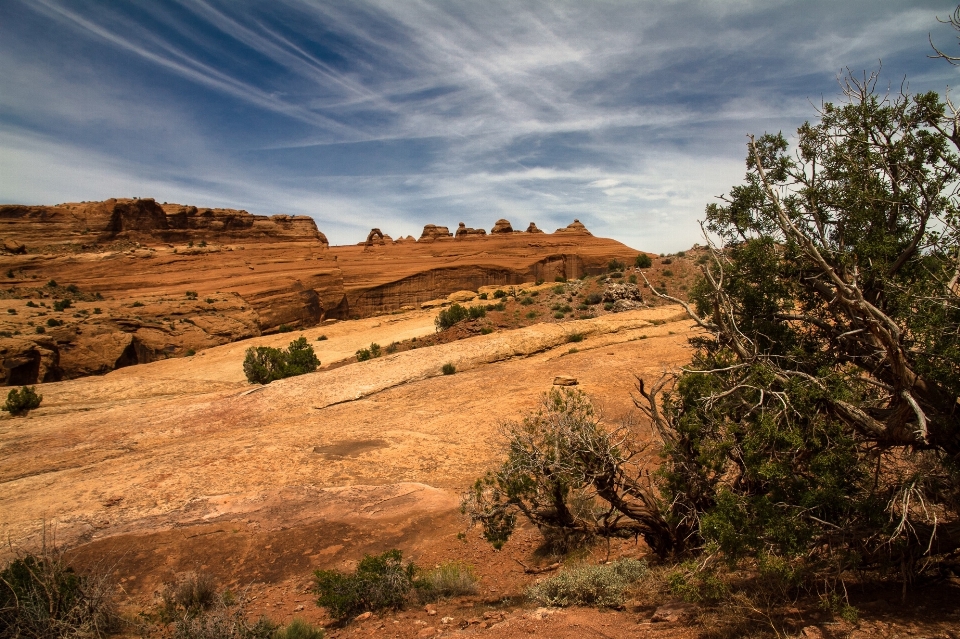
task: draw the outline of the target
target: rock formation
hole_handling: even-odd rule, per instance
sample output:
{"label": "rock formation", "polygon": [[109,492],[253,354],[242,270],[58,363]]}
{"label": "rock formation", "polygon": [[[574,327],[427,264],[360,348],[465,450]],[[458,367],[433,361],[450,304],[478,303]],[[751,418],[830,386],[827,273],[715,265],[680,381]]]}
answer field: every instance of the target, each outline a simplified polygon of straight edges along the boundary
{"label": "rock formation", "polygon": [[101,202],[89,202],[44,206],[0,205],[0,236],[6,242],[19,242],[29,250],[53,245],[74,244],[87,245],[120,240],[178,242],[210,242],[295,240],[314,241],[326,246],[327,240],[311,217],[282,215],[267,216],[253,215],[243,210],[199,208],[174,204],[160,205],[152,199],[112,199]]}
{"label": "rock formation", "polygon": [[620,312],[644,307],[642,295],[637,285],[628,283],[613,283],[606,286],[603,295],[603,302],[613,304],[612,310],[616,312]]}
{"label": "rock formation", "polygon": [[502,234],[513,233],[513,229],[509,221],[501,218],[496,222],[494,226],[491,230],[491,234]]}
{"label": "rock formation", "polygon": [[431,224],[428,224],[424,226],[421,236],[420,236],[419,241],[433,241],[442,238],[453,237],[447,226],[439,226]]}
{"label": "rock formation", "polygon": [[[493,234],[461,225],[457,236],[471,240],[456,242],[446,226],[426,225],[419,242],[408,236],[395,242],[376,228],[358,245],[329,247],[311,218],[255,216],[243,211],[157,203],[150,199],[129,199],[51,206],[0,205],[0,365],[0,383],[33,383],[103,373],[123,366],[179,356],[208,347],[288,328],[310,327],[328,319],[346,319],[394,312],[483,286],[504,286],[537,280],[572,279],[605,272],[609,260],[631,261],[637,252],[613,240],[593,237],[584,231],[552,234],[514,232],[506,220],[498,221]],[[54,310],[54,302],[71,301],[68,309]]]}
{"label": "rock formation", "polygon": [[526,230],[527,233],[543,233],[545,232],[538,228],[534,222],[531,222]]}
{"label": "rock formation", "polygon": [[592,235],[581,222],[577,218],[573,222],[566,227],[561,229],[557,229],[556,233],[579,233],[583,234]]}
{"label": "rock formation", "polygon": [[458,238],[466,236],[486,236],[486,232],[483,228],[477,229],[466,227],[464,222],[460,222],[458,228],[456,232],[456,237]]}

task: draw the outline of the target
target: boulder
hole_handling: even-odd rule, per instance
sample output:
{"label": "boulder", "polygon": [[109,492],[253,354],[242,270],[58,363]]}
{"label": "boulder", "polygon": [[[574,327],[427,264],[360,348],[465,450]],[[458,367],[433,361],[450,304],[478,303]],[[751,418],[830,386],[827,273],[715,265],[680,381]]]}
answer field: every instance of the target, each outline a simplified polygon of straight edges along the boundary
{"label": "boulder", "polygon": [[505,219],[499,219],[491,230],[491,234],[500,234],[513,233],[512,227],[509,221]]}
{"label": "boulder", "polygon": [[460,222],[458,228],[456,232],[456,237],[458,238],[466,236],[485,236],[487,232],[483,229],[476,229],[464,226],[466,223]]}
{"label": "boulder", "polygon": [[472,300],[476,298],[478,294],[475,292],[467,290],[463,290],[452,293],[446,298],[452,302],[467,302]]}
{"label": "boulder", "polygon": [[430,224],[424,226],[421,236],[420,236],[419,241],[432,241],[440,238],[453,237],[453,235],[446,226],[441,226]]}
{"label": "boulder", "polygon": [[661,606],[656,609],[651,619],[653,623],[672,623],[694,616],[698,609],[696,605],[683,602],[672,602]]}
{"label": "boulder", "polygon": [[578,385],[578,379],[571,376],[565,375],[559,375],[554,378],[553,383],[554,386],[573,386]]}
{"label": "boulder", "polygon": [[531,222],[526,230],[527,233],[543,233],[545,232],[538,228],[534,222]]}

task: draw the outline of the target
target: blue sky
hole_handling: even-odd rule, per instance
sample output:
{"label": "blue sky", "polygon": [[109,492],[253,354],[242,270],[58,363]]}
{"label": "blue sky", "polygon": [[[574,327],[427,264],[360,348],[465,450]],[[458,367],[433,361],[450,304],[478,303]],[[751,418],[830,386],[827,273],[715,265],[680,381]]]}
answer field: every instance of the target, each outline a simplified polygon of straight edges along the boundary
{"label": "blue sky", "polygon": [[911,91],[946,90],[959,70],[929,58],[928,34],[943,48],[960,53],[953,30],[937,22],[956,6],[945,2],[859,0],[786,2],[773,0],[610,2],[448,1],[168,1],[0,0],[0,202],[40,204],[137,196],[204,206],[243,208],[257,214],[310,214],[334,244],[355,243],[375,226],[392,235],[419,235],[424,223],[490,228],[498,217],[552,231],[578,218],[594,232],[652,252],[676,251],[697,242],[704,206],[743,178],[746,134],[795,130],[823,99],[836,100],[838,72],[882,69],[882,82],[897,88],[906,76]]}

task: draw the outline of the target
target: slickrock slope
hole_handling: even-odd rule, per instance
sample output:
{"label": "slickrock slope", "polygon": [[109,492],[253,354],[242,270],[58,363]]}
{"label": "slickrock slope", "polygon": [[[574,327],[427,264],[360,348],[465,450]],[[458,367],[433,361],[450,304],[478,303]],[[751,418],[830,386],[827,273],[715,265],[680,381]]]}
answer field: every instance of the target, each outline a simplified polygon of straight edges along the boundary
{"label": "slickrock slope", "polygon": [[[498,220],[491,234],[461,233],[455,238],[446,228],[427,224],[419,242],[405,237],[396,242],[376,228],[359,245],[331,247],[311,218],[279,215],[268,217],[231,209],[205,209],[144,199],[38,206],[0,205],[0,383],[21,384],[72,378],[170,357],[282,329],[312,326],[326,319],[355,318],[418,308],[420,304],[460,290],[561,277],[572,278],[603,271],[609,259],[632,260],[637,252],[616,241],[593,237],[579,222],[556,234],[514,231],[507,220]],[[54,310],[53,304],[69,299],[69,309]]]}
{"label": "slickrock slope", "polygon": [[[57,523],[59,539],[65,543],[188,523],[250,516],[281,492],[289,496],[288,510],[336,487],[361,484],[385,486],[410,482],[456,491],[485,470],[497,453],[497,424],[531,406],[559,373],[578,377],[581,387],[603,405],[610,418],[629,410],[633,371],[656,376],[664,365],[681,364],[689,355],[683,346],[692,326],[678,307],[663,307],[556,325],[538,325],[400,353],[255,387],[244,380],[241,365],[244,349],[253,344],[280,346],[297,334],[266,336],[209,349],[197,356],[118,370],[107,375],[43,385],[44,404],[25,418],[0,417],[0,513],[0,534],[18,541],[35,532],[40,519]],[[327,341],[311,341],[325,364],[368,341],[388,342],[433,332],[433,313],[421,311],[394,318],[373,318],[326,327]],[[311,506],[294,520],[313,520],[333,515]],[[443,499],[430,498],[435,507],[454,508],[457,499],[448,493]],[[574,331],[587,336],[570,355],[567,336]],[[457,365],[456,375],[444,376],[440,368],[447,362]],[[273,512],[276,525],[291,525]]]}

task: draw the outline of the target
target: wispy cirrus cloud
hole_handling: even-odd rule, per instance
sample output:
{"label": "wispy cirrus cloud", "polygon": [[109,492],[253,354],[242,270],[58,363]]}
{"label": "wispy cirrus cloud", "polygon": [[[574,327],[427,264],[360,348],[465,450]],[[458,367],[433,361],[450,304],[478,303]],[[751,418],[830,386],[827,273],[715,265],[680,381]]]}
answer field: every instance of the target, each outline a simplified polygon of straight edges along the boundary
{"label": "wispy cirrus cloud", "polygon": [[499,217],[556,229],[577,216],[596,232],[651,251],[677,250],[697,241],[703,206],[741,179],[745,133],[791,129],[814,114],[811,104],[836,95],[835,75],[845,67],[874,69],[882,59],[885,77],[896,85],[908,75],[913,90],[944,89],[956,70],[926,59],[928,31],[950,46],[953,34],[935,21],[953,9],[942,2],[693,2],[430,2],[279,0],[272,1],[170,0],[152,3],[43,0],[7,0],[0,44],[0,200],[37,202],[133,195],[208,205],[238,206],[260,213],[312,214],[333,242],[354,243],[373,225],[393,234],[417,235],[424,222],[488,227]]}

